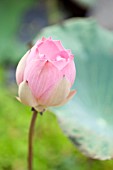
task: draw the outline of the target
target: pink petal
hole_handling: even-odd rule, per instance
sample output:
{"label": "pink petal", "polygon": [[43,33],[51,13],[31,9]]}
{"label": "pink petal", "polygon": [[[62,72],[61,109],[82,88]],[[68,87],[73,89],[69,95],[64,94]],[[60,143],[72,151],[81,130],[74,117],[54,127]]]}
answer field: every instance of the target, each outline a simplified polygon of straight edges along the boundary
{"label": "pink petal", "polygon": [[61,60],[59,61],[52,61],[52,62],[54,65],[56,67],[60,70],[64,68],[68,63],[67,61]]}
{"label": "pink petal", "polygon": [[76,93],[78,91],[75,90],[74,90],[70,91],[70,92],[66,99],[63,99],[65,100],[58,105],[55,106],[61,106],[65,104],[70,100],[71,100]]}
{"label": "pink petal", "polygon": [[38,46],[39,52],[40,53],[46,55],[47,59],[50,60],[48,59],[53,60],[54,60],[53,56],[55,56],[59,51],[59,50],[55,43],[53,43],[55,42],[51,40],[47,40],[45,41]]}
{"label": "pink petal", "polygon": [[72,86],[73,84],[75,79],[76,73],[75,65],[73,60],[71,61],[61,70],[62,74],[66,76],[71,83]]}
{"label": "pink petal", "polygon": [[42,60],[36,59],[38,60],[31,60],[31,62],[27,64],[25,69],[24,76],[24,81],[25,81],[29,82],[30,88],[33,84],[33,86],[36,86],[32,89],[36,88],[36,87],[38,83],[38,78],[46,62],[46,60]]}
{"label": "pink petal", "polygon": [[27,60],[27,64],[28,64],[32,61],[30,60],[35,60],[39,58],[39,53],[38,49],[36,45],[35,45],[30,49],[29,54]]}
{"label": "pink petal", "polygon": [[23,81],[23,77],[26,64],[27,59],[29,54],[29,50],[22,58],[19,62],[16,70],[16,80],[18,85]]}
{"label": "pink petal", "polygon": [[44,37],[42,37],[42,41],[48,40]]}
{"label": "pink petal", "polygon": [[67,52],[68,51],[60,51],[56,54],[55,59],[54,61],[50,61],[60,70],[63,69],[70,61],[70,57]]}
{"label": "pink petal", "polygon": [[70,91],[70,82],[64,77],[63,76],[62,80],[60,80],[57,84],[50,88],[40,97],[38,101],[39,103],[48,107],[49,106],[59,105],[59,104],[63,102],[68,95]]}
{"label": "pink petal", "polygon": [[58,40],[54,40],[54,42],[59,49],[60,51],[64,51],[65,49],[62,45],[60,41]]}
{"label": "pink petal", "polygon": [[25,72],[24,80],[27,80],[29,84],[29,86],[31,89],[36,98],[38,98],[49,88],[53,85],[56,84],[56,83],[61,77],[62,76],[60,71],[51,63],[49,61],[43,60],[38,60],[34,61],[30,61],[32,62],[26,67]]}
{"label": "pink petal", "polygon": [[25,81],[23,81],[19,86],[19,92],[18,90],[19,99],[23,104],[33,107],[37,106],[38,104],[36,99],[33,95],[29,87],[27,82]]}

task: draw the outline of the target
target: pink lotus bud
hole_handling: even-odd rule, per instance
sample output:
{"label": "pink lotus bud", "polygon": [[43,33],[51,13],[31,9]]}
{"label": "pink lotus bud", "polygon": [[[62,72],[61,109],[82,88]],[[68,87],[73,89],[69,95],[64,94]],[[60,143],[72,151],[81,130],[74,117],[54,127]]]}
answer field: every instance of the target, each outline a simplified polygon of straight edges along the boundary
{"label": "pink lotus bud", "polygon": [[70,91],[71,88],[74,82],[75,77],[76,73],[75,65],[73,59],[74,58],[70,50],[66,50],[62,45],[60,41],[56,40],[52,40],[51,38],[45,39],[47,38],[42,38],[42,40],[37,41],[35,45],[26,53],[20,61],[17,67],[16,74],[16,80],[19,87],[18,94],[19,95],[18,100],[25,104],[35,108],[38,111],[42,111],[48,107],[53,106],[59,106],[64,104],[73,97],[76,92],[76,90]]}

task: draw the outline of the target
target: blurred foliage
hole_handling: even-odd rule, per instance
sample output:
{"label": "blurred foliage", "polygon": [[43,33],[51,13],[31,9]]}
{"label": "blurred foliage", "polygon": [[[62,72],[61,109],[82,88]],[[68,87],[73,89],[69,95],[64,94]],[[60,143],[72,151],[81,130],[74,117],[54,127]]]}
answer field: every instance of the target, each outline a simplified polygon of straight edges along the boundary
{"label": "blurred foliage", "polygon": [[[28,108],[19,103],[9,92],[7,92],[2,88],[1,90],[0,88],[1,93],[0,98],[0,126],[1,124],[0,133],[0,170],[24,170],[28,168],[26,168],[27,162],[27,142],[28,128],[30,123],[31,115],[30,108]],[[70,142],[64,136],[61,131],[57,124],[55,116],[51,113],[50,112],[46,112],[42,118],[39,114],[39,116],[37,120],[36,131],[35,129],[34,146],[34,170],[41,169],[45,170],[50,169],[58,170],[60,166],[62,170],[64,166],[65,168],[65,161],[67,160],[69,161],[68,170],[71,163],[75,166],[74,160],[76,159],[76,152],[74,148]],[[69,159],[73,156],[73,161]],[[83,159],[85,159],[84,156]]]}
{"label": "blurred foliage", "polygon": [[7,1],[9,0],[1,0],[0,3],[0,22],[1,20],[0,29],[0,64],[4,63],[5,62],[8,64],[12,64],[18,61],[20,57],[24,54],[26,50],[26,46],[23,42],[19,40],[18,33],[21,22],[21,18],[27,9],[33,5],[34,1],[28,0],[21,0],[17,1],[13,0]]}
{"label": "blurred foliage", "polygon": [[77,93],[73,99],[70,102],[60,109],[57,109],[55,112],[60,122],[62,128],[65,133],[85,155],[93,158],[102,160],[109,159],[113,157],[113,110],[113,89],[112,91],[113,83],[113,77],[110,75],[113,75],[113,33],[102,28],[92,19],[73,19],[66,21],[61,25],[57,25],[46,28],[41,32],[40,37],[44,36],[47,37],[52,36],[53,39],[57,39],[62,41],[65,47],[72,50],[72,52],[75,56],[75,60],[77,71],[77,77],[73,88],[77,89]]}
{"label": "blurred foliage", "polygon": [[59,7],[58,0],[50,1],[52,0],[47,0],[47,4],[48,14],[49,24],[51,24],[49,25],[54,24],[62,20],[63,20],[63,19],[65,15],[64,11],[60,10]]}
{"label": "blurred foliage", "polygon": [[87,7],[91,7],[95,5],[97,2],[98,4],[98,0],[72,0],[78,3],[83,6]]}

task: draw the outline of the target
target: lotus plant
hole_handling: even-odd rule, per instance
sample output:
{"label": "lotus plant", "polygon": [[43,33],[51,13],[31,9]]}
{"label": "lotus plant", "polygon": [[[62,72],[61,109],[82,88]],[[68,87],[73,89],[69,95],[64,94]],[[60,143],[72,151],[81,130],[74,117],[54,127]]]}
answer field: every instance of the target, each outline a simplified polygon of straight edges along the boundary
{"label": "lotus plant", "polygon": [[29,106],[32,108],[33,114],[33,115],[29,131],[29,142],[28,163],[28,170],[32,170],[32,139],[34,126],[37,114],[37,113],[41,113],[42,114],[48,107],[52,107],[64,105],[66,103],[75,95],[76,91],[77,90],[71,90],[71,88],[74,82],[76,74],[76,70],[74,62],[74,57],[71,52],[71,51],[64,48],[59,40],[52,40],[52,38],[41,38],[43,39],[37,41],[35,45],[24,55],[18,64],[16,71],[16,79],[18,86],[18,95],[17,99],[24,104]]}

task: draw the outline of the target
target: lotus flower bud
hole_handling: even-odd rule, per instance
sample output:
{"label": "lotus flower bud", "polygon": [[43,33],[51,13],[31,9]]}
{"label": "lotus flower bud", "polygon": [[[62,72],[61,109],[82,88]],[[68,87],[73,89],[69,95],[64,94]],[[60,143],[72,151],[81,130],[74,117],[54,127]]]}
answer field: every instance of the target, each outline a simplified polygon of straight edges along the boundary
{"label": "lotus flower bud", "polygon": [[47,108],[47,107],[54,106],[59,106],[64,104],[73,97],[76,92],[76,90],[74,90],[70,91],[71,88],[74,82],[76,73],[75,65],[73,59],[74,58],[70,50],[66,50],[62,45],[60,41],[56,40],[52,40],[51,38],[45,39],[47,38],[42,38],[42,40],[37,41],[35,45],[25,54],[18,64],[16,72],[16,80],[19,87],[18,90],[18,100],[26,105],[30,106],[34,108],[38,111],[40,112]]}

